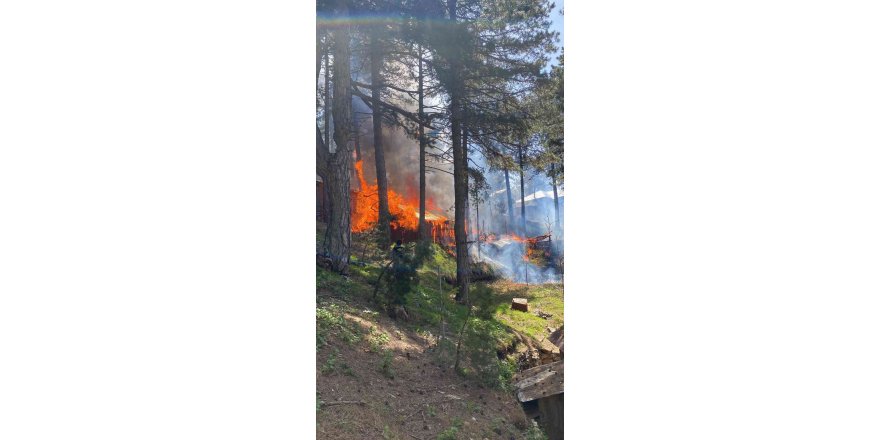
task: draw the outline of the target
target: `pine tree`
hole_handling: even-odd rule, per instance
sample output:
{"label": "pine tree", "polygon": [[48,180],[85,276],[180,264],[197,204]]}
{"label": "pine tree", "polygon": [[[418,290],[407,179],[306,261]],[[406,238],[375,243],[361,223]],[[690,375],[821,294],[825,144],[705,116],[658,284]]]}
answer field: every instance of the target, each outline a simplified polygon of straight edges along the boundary
{"label": "pine tree", "polygon": [[[320,129],[317,130],[318,158],[319,172],[323,171],[326,177],[325,182],[329,195],[329,218],[323,252],[330,258],[332,270],[342,273],[347,272],[350,258],[351,240],[351,211],[350,180],[352,171],[351,156],[351,114],[350,32],[349,26],[344,24],[334,27],[330,32],[332,43],[332,97],[333,137],[336,147],[332,154],[329,150],[327,139],[322,139]],[[337,0],[327,4],[328,10],[338,17],[346,17],[349,12],[349,3],[344,0]]]}
{"label": "pine tree", "polygon": [[380,233],[379,246],[383,249],[388,249],[391,240],[390,231],[391,216],[389,211],[388,196],[388,183],[386,170],[382,131],[382,119],[383,109],[381,103],[381,96],[383,89],[382,71],[383,57],[383,45],[381,36],[385,28],[379,24],[374,24],[369,32],[371,91],[371,97],[373,117],[373,135],[374,155],[378,190],[379,212],[378,225]]}

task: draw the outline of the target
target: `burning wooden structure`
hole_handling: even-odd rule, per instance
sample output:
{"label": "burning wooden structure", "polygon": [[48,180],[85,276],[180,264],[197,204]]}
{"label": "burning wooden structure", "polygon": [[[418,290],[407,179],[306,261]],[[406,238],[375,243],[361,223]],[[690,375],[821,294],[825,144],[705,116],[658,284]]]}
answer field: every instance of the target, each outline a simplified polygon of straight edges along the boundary
{"label": "burning wooden structure", "polygon": [[[352,191],[352,209],[351,230],[355,233],[363,232],[375,226],[378,222],[379,217],[378,206],[378,185],[367,183],[363,173],[363,161],[356,161],[355,170],[357,174],[358,189]],[[389,212],[391,216],[391,232],[393,240],[413,241],[418,239],[419,207],[418,197],[408,198],[390,188],[388,192]],[[446,217],[436,213],[437,209],[429,198],[426,202],[425,221],[431,237],[435,243],[445,244],[453,240],[453,230],[452,223]]]}
{"label": "burning wooden structure", "polygon": [[[351,190],[351,229],[353,233],[362,233],[374,227],[378,222],[378,186],[367,183],[364,177],[362,161],[357,161],[355,165],[358,187]],[[388,192],[389,206],[391,217],[391,236],[392,240],[414,241],[418,239],[419,199],[409,199],[389,188]],[[429,235],[433,242],[443,245],[454,244],[453,227],[452,222],[444,216],[434,213],[438,210],[430,199],[426,202],[427,208],[425,217]],[[320,176],[316,177],[316,220],[326,222],[329,217],[327,196],[325,184]]]}

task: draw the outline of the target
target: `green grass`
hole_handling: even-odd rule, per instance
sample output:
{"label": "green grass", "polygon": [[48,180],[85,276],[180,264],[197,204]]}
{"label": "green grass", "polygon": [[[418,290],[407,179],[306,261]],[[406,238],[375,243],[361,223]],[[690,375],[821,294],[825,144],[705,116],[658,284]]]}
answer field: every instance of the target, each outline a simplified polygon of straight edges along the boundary
{"label": "green grass", "polygon": [[456,264],[454,259],[445,252],[440,246],[436,244],[431,244],[430,254],[422,268],[426,272],[433,272],[436,274],[439,268],[440,273],[452,276],[454,276],[456,272]]}
{"label": "green grass", "polygon": [[[525,285],[503,281],[488,283],[474,283],[470,290],[471,303],[476,307],[475,314],[481,319],[498,323],[517,330],[529,336],[539,339],[545,335],[547,327],[557,328],[564,323],[563,284]],[[427,265],[419,269],[420,283],[410,302],[410,308],[414,308],[427,322],[437,325],[445,318],[450,327],[459,328],[467,313],[466,309],[454,303],[453,299],[456,288],[439,281],[443,275],[455,276],[455,261],[435,244],[434,251]],[[516,297],[529,299],[530,312],[511,310],[511,300]],[[541,318],[534,313],[539,310],[552,315],[549,319]],[[494,337],[504,337],[494,328]],[[441,269],[438,278],[437,267]]]}
{"label": "green grass", "polygon": [[[563,286],[559,284],[549,284],[529,286],[523,289],[509,286],[504,283],[496,283],[496,288],[505,301],[499,304],[495,312],[497,319],[511,327],[531,337],[538,339],[546,335],[546,327],[558,328],[564,324]],[[513,297],[526,298],[529,303],[529,313],[511,309],[510,304]],[[544,319],[535,314],[539,310],[552,315],[549,319]]]}
{"label": "green grass", "polygon": [[329,335],[334,335],[349,344],[353,344],[361,340],[360,331],[353,325],[347,321],[343,315],[342,308],[337,304],[330,304],[316,307],[316,346],[318,350],[328,345]]}
{"label": "green grass", "polygon": [[[474,308],[464,338],[462,352],[467,364],[463,371],[486,385],[502,389],[509,389],[509,381],[516,367],[512,359],[498,359],[497,353],[507,350],[517,339],[511,329],[537,340],[547,337],[547,328],[559,328],[564,321],[563,288],[561,284],[530,285],[512,283],[504,280],[490,283],[472,283],[469,297]],[[446,338],[436,351],[439,361],[450,366],[455,352],[455,341],[467,315],[467,308],[453,301],[456,288],[442,281],[443,276],[455,277],[455,260],[434,243],[418,272],[418,279],[407,299],[407,310],[411,318],[410,322],[400,322],[422,335],[441,336],[441,323],[446,323]],[[372,299],[375,283],[385,263],[377,249],[367,247],[366,257],[361,265],[350,265],[348,278],[318,267],[316,277],[318,292],[347,301],[356,299],[369,303]],[[319,306],[318,327],[318,346],[331,333],[343,336],[347,342],[362,339],[356,330],[340,322],[340,310],[325,306],[322,316]],[[388,334],[371,331],[367,338],[372,352],[381,353],[389,341]],[[528,313],[512,310],[509,305],[514,297],[528,298],[530,309]],[[376,312],[365,313],[360,309],[348,311],[374,321]],[[363,243],[356,235],[354,249],[363,249]],[[535,314],[539,310],[552,315],[548,320]]]}
{"label": "green grass", "polygon": [[329,356],[320,370],[322,374],[327,375],[340,372],[348,376],[356,377],[356,375],[349,365],[339,360],[339,354],[338,350],[334,350],[334,352]]}
{"label": "green grass", "polygon": [[461,420],[456,417],[453,421],[453,425],[438,434],[437,440],[455,440],[458,438],[458,434],[462,424]]}
{"label": "green grass", "polygon": [[526,440],[547,440],[548,438],[547,436],[536,423],[532,422],[532,424],[526,432],[525,437]]}
{"label": "green grass", "polygon": [[364,287],[362,284],[322,267],[316,267],[316,288],[318,292],[329,292],[341,296],[346,296],[364,292]]}
{"label": "green grass", "polygon": [[387,345],[390,340],[389,336],[385,333],[377,331],[375,327],[371,327],[370,330],[369,342],[371,351],[377,353],[382,350],[383,346]]}
{"label": "green grass", "polygon": [[[471,366],[462,370],[465,375],[473,376],[487,386],[502,389],[510,389],[510,380],[517,368],[513,359],[498,359],[497,353],[505,350],[517,340],[511,329],[538,340],[547,336],[547,327],[558,328],[564,321],[563,289],[562,284],[528,285],[499,281],[490,283],[473,283],[469,295],[474,308],[464,339],[464,354]],[[455,288],[440,281],[443,275],[453,276],[455,272],[455,260],[435,245],[428,264],[419,270],[420,284],[412,294],[408,308],[433,328],[432,332],[437,335],[442,322],[446,321],[446,336],[452,340],[456,338],[467,316],[467,308],[454,302]],[[531,312],[526,313],[510,309],[510,302],[515,297],[528,298]],[[454,357],[454,343],[441,344],[437,352],[443,362],[450,362]],[[548,320],[534,314],[538,310],[551,314]]]}

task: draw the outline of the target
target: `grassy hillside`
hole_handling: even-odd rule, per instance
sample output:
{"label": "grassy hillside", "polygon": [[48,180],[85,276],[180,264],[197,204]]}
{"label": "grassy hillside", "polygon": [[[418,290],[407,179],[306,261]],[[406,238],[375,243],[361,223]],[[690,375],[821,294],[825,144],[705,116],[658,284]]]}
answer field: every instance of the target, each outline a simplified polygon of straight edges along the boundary
{"label": "grassy hillside", "polygon": [[[564,323],[562,285],[530,286],[502,281],[474,284],[471,294],[472,313],[462,333],[468,307],[454,303],[455,288],[443,281],[443,276],[454,276],[455,266],[453,259],[437,246],[433,247],[426,262],[418,271],[418,280],[408,298],[409,320],[391,320],[383,307],[381,288],[377,300],[372,300],[376,281],[383,265],[382,252],[357,237],[355,241],[355,261],[348,276],[341,276],[318,266],[316,270],[317,303],[316,307],[318,407],[318,438],[511,438],[520,439],[543,438],[539,430],[526,420],[510,389],[510,377],[528,362],[530,348],[547,345],[546,336]],[[510,309],[512,297],[526,297],[531,305],[528,313]],[[462,337],[459,370],[452,369],[460,333]],[[323,234],[318,230],[319,244]]]}

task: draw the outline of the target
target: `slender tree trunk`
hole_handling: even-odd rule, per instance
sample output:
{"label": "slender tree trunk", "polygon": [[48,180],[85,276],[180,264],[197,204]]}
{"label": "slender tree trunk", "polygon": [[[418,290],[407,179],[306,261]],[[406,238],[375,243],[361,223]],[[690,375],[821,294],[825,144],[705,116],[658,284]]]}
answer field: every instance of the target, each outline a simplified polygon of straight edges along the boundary
{"label": "slender tree trunk", "polygon": [[316,91],[320,91],[320,87],[319,83],[322,61],[324,54],[324,44],[322,44],[321,32],[318,30],[316,41]]}
{"label": "slender tree trunk", "polygon": [[[468,193],[467,182],[467,154],[461,140],[461,110],[462,82],[460,78],[461,69],[460,48],[455,47],[449,59],[450,69],[453,73],[449,89],[450,101],[450,116],[453,157],[455,213],[454,217],[455,221],[454,233],[455,237],[457,278],[459,288],[455,297],[456,301],[467,301],[469,288],[469,262],[467,244],[466,218]],[[455,28],[457,12],[457,0],[447,0],[449,19]]]}
{"label": "slender tree trunk", "polygon": [[325,104],[324,119],[324,139],[327,140],[327,145],[331,152],[333,152],[329,126],[331,107],[330,78],[330,66],[329,62],[330,48],[327,44],[324,59],[325,70],[324,83],[324,100]]}
{"label": "slender tree trunk", "polygon": [[[468,164],[467,160],[469,152],[468,147],[468,132],[462,123],[462,146],[464,153],[465,161],[465,187],[468,188],[468,193],[470,188],[469,183],[469,179]],[[471,224],[470,209],[470,197],[468,196],[466,200],[466,211],[465,213],[466,223],[465,227],[467,242],[470,242],[469,236],[473,229]],[[461,119],[465,119],[464,114]]]}
{"label": "slender tree trunk", "polygon": [[[334,29],[333,62],[333,92],[332,109],[334,121],[334,136],[337,147],[335,153],[329,154],[327,187],[329,191],[329,217],[327,239],[324,246],[324,252],[329,255],[332,263],[332,269],[341,273],[347,272],[350,258],[351,242],[351,207],[350,180],[352,171],[350,134],[351,120],[351,85],[350,60],[350,30],[348,25],[341,25]],[[349,15],[346,2],[340,2],[336,12],[343,17]]]}
{"label": "slender tree trunk", "polygon": [[509,218],[508,232],[513,232],[515,229],[515,217],[513,205],[513,200],[510,182],[509,177],[509,170],[504,169],[506,188],[507,202]]}
{"label": "slender tree trunk", "polygon": [[524,168],[523,151],[522,145],[519,148],[519,169],[520,179],[521,201],[521,233],[525,236],[527,235],[526,228],[526,224],[525,203],[524,199],[525,191]]}
{"label": "slender tree trunk", "polygon": [[388,187],[382,135],[382,122],[381,89],[383,87],[381,74],[382,62],[382,48],[379,40],[378,29],[374,29],[371,35],[370,47],[371,55],[371,78],[373,133],[374,138],[375,160],[379,205],[379,217],[378,222],[380,234],[379,244],[381,248],[387,250],[390,243],[390,217],[388,201]]}
{"label": "slender tree trunk", "polygon": [[420,241],[427,242],[429,235],[427,230],[426,213],[426,154],[427,140],[425,137],[425,124],[424,101],[423,52],[420,44],[418,47],[419,54],[418,75],[418,106],[419,128],[419,221],[418,228]]}
{"label": "slender tree trunk", "polygon": [[[316,145],[317,149],[316,157],[317,173],[323,180],[324,194],[326,194],[327,176],[327,154],[323,154],[327,149],[327,144],[329,140],[326,135],[322,135],[320,126],[316,123]],[[321,97],[320,75],[326,50],[328,50],[329,44],[329,33],[319,31],[317,37],[316,70],[316,94]],[[316,111],[321,109],[321,101],[319,97],[316,100]],[[326,203],[322,206],[326,209]],[[324,110],[326,111],[326,102]]]}
{"label": "slender tree trunk", "polygon": [[480,234],[480,230],[479,207],[479,200],[475,198],[475,202],[476,226],[476,238],[477,244],[478,256],[481,260],[481,251],[480,244],[481,246]]}
{"label": "slender tree trunk", "polygon": [[[492,230],[496,227],[493,224],[493,220],[495,219],[492,206],[493,204],[491,198],[485,201],[487,201],[488,211],[488,218],[490,222],[489,225],[489,229]],[[482,230],[486,230],[485,225],[484,223]]]}
{"label": "slender tree trunk", "polygon": [[555,164],[551,164],[551,178],[553,190],[554,198],[555,220],[555,225],[557,229],[557,234],[561,229],[559,206],[556,178],[555,168]]}

